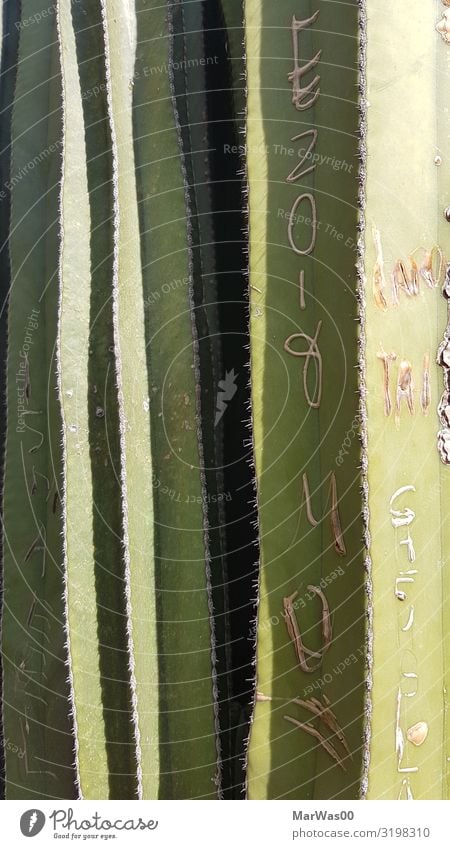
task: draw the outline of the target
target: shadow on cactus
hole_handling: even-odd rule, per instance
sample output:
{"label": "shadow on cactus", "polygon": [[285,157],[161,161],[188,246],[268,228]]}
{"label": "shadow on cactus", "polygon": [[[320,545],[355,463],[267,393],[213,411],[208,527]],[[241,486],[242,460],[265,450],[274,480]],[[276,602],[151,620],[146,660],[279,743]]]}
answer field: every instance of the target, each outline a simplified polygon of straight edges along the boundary
{"label": "shadow on cactus", "polygon": [[449,28],[445,3],[408,3],[408,16],[375,0],[308,2],[253,0],[131,0],[57,0],[50,15],[39,0],[6,0],[1,19],[0,279],[1,479],[1,636],[3,795],[8,799],[444,799],[448,797],[447,705],[449,494],[449,167],[446,156]]}

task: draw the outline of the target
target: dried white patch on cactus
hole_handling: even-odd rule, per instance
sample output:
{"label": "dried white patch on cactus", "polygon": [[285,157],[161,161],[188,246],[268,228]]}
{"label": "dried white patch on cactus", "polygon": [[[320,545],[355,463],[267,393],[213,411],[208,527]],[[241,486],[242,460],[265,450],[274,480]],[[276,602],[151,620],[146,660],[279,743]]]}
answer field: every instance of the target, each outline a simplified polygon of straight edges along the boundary
{"label": "dried white patch on cactus", "polygon": [[414,606],[412,605],[411,604],[410,609],[409,616],[406,624],[402,629],[403,632],[408,632],[411,628],[414,622]]}
{"label": "dried white patch on cactus", "polygon": [[412,416],[414,413],[414,383],[412,377],[412,364],[406,360],[402,360],[400,363],[397,383],[396,406],[396,424],[399,425],[402,400],[405,400],[409,411]]}
{"label": "dried white patch on cactus", "polygon": [[406,799],[407,800],[413,800],[414,798],[411,788],[410,783],[408,777],[407,779],[403,779],[400,791],[398,796],[398,800]]}
{"label": "dried white patch on cactus", "polygon": [[378,307],[384,311],[387,309],[387,301],[384,292],[386,288],[386,281],[384,273],[384,264],[380,232],[374,227],[372,231],[376,250],[376,259],[373,272],[372,284],[374,300]]}
{"label": "dried white patch on cactus", "polygon": [[414,547],[412,538],[408,529],[408,536],[404,539],[400,541],[400,545],[406,545],[407,547],[408,556],[409,562],[414,562],[416,558],[416,555]]}
{"label": "dried white patch on cactus", "polygon": [[265,695],[262,693],[258,691],[256,694],[256,701],[261,702],[267,702],[272,701],[272,697],[270,696]]}
{"label": "dried white patch on cactus", "polygon": [[381,360],[383,364],[383,384],[384,406],[385,416],[390,416],[392,409],[392,404],[390,392],[390,369],[391,363],[397,359],[397,356],[395,352],[387,353],[382,349],[377,354],[377,358]]}
{"label": "dried white patch on cactus", "polygon": [[420,721],[408,728],[406,735],[408,741],[412,743],[416,746],[421,746],[427,738],[429,729],[428,724],[424,721]]}
{"label": "dried white patch on cactus", "polygon": [[431,402],[431,390],[430,379],[429,356],[427,352],[424,356],[423,367],[422,389],[420,397],[420,403],[423,414],[427,416]]}

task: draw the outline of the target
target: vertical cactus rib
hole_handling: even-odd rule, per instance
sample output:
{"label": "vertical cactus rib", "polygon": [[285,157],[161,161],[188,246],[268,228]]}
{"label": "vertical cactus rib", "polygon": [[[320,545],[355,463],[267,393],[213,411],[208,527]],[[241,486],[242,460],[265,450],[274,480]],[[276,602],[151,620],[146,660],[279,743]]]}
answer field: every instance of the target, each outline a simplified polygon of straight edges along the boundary
{"label": "vertical cactus rib", "polygon": [[[77,791],[72,720],[69,714],[71,690],[67,681],[63,594],[62,518],[59,497],[61,482],[61,418],[56,385],[55,345],[58,308],[58,205],[61,159],[61,94],[58,46],[54,16],[40,17],[40,23],[32,27],[21,26],[14,106],[12,111],[11,214],[9,241],[11,276],[8,317],[7,402],[7,427],[3,503],[4,589],[2,625],[3,689],[3,717],[6,740],[6,798],[75,798]],[[41,13],[41,4],[36,0],[23,0],[20,23]]]}
{"label": "vertical cactus rib", "polygon": [[202,495],[204,503],[205,543],[208,548],[208,591],[214,656],[213,669],[215,692],[214,700],[217,710],[216,725],[222,788],[230,786],[231,751],[230,724],[231,676],[228,598],[228,578],[226,558],[223,467],[223,410],[217,411],[219,383],[222,373],[222,342],[219,323],[218,294],[212,197],[211,151],[208,120],[208,91],[207,66],[218,58],[207,55],[204,28],[204,3],[181,2],[172,9],[173,32],[171,62],[174,112],[179,130],[179,142],[183,165],[188,227],[191,284],[189,288],[193,338],[195,343],[196,381],[198,388],[198,436],[201,453],[202,479]]}
{"label": "vertical cactus rib", "polygon": [[76,740],[76,762],[81,795],[85,798],[109,798],[107,743],[104,724],[97,621],[97,604],[94,543],[93,536],[94,511],[88,399],[88,365],[90,338],[91,261],[90,250],[91,225],[81,89],[77,61],[75,36],[69,6],[61,1],[57,6],[57,16],[62,76],[62,114],[63,128],[60,227],[60,294],[57,351],[58,385],[62,412],[64,472],[62,499],[64,523],[65,601],[67,620],[67,645],[70,662],[69,669]]}
{"label": "vertical cactus rib", "polygon": [[450,799],[450,261],[450,1],[314,0],[59,0],[50,8],[40,0],[4,0],[0,20],[0,681],[0,795],[9,800],[180,799]]}
{"label": "vertical cactus rib", "polygon": [[158,713],[158,674],[156,638],[157,616],[155,604],[153,530],[152,459],[150,451],[150,423],[144,325],[144,308],[133,146],[133,131],[131,110],[136,42],[136,24],[134,2],[124,6],[116,0],[101,0],[105,50],[107,95],[113,155],[114,227],[114,265],[113,288],[114,338],[116,362],[122,460],[121,471],[128,627],[128,641],[137,763],[137,798],[157,798],[159,785]]}
{"label": "vertical cactus rib", "polygon": [[220,792],[216,720],[215,639],[210,606],[210,560],[202,437],[199,420],[198,345],[193,313],[193,288],[189,209],[173,79],[172,7],[158,2],[142,3],[137,3],[137,50],[133,91],[136,176],[138,189],[148,375],[148,406],[151,418],[151,441],[155,510],[155,560],[158,624],[160,771],[160,798],[215,798]]}
{"label": "vertical cactus rib", "polygon": [[[85,138],[91,226],[90,241],[91,265],[90,332],[88,373],[89,440],[93,490],[93,541],[95,556],[95,579],[99,660],[108,764],[110,798],[134,798],[137,792],[136,771],[136,755],[132,695],[129,675],[124,552],[122,538],[122,498],[120,478],[121,461],[117,393],[115,375],[112,288],[114,253],[114,236],[111,140],[107,106],[102,22],[100,6],[87,0],[79,0],[72,8],[85,126]],[[105,215],[105,210],[110,210],[112,215]]]}
{"label": "vertical cactus rib", "polygon": [[[407,17],[398,6],[390,7],[388,27],[385,7],[376,0],[367,0],[367,52],[366,77],[367,123],[366,194],[364,262],[367,410],[367,477],[373,596],[373,673],[370,754],[366,798],[387,799],[436,799],[446,797],[447,740],[446,735],[446,671],[449,634],[447,565],[449,537],[448,505],[450,480],[448,467],[441,461],[437,447],[438,418],[436,411],[442,392],[442,370],[435,361],[446,324],[446,304],[441,292],[450,250],[448,223],[445,218],[449,187],[448,140],[450,124],[444,103],[449,79],[448,46],[435,29],[443,4],[409,2]],[[410,131],[417,124],[428,129],[418,137]]]}
{"label": "vertical cactus rib", "polygon": [[[275,6],[253,0],[246,0],[244,20],[247,62],[247,147],[249,203],[249,260],[252,403],[260,523],[261,577],[257,647],[257,698],[249,745],[248,788],[250,798],[356,798],[359,794],[362,763],[365,627],[363,612],[364,566],[357,380],[358,349],[355,256],[358,227],[357,201],[358,65],[358,3],[347,3],[345,17],[339,2],[308,4],[301,12],[288,0]],[[335,749],[330,749],[328,738],[334,721],[339,728]]]}
{"label": "vertical cactus rib", "polygon": [[372,562],[370,554],[369,493],[367,474],[368,455],[367,450],[367,417],[366,344],[366,331],[365,320],[366,300],[364,275],[366,180],[367,154],[366,140],[367,134],[366,109],[366,69],[367,35],[366,4],[365,0],[359,0],[359,78],[358,82],[360,127],[359,134],[359,159],[360,163],[358,204],[359,210],[357,249],[358,305],[359,311],[358,360],[359,392],[359,405],[362,479],[361,490],[362,501],[363,531],[365,554],[364,564],[366,573],[365,581],[366,603],[366,636],[365,659],[366,667],[362,765],[360,795],[362,799],[367,795],[370,760],[371,723],[372,713],[373,655],[373,603]]}
{"label": "vertical cactus rib", "polygon": [[[258,31],[262,25],[262,4],[256,5],[251,9],[244,0],[243,7],[243,41],[245,84],[244,112],[241,132],[247,147],[249,132],[249,115],[251,111],[253,133],[260,139],[263,135],[260,64],[260,40],[254,38],[254,30]],[[266,243],[267,223],[266,215],[256,215],[253,210],[265,208],[264,182],[267,177],[267,160],[263,153],[260,158],[259,166],[262,179],[252,186],[252,213],[250,217],[249,188],[249,159],[246,154],[242,157],[243,169],[243,205],[246,216],[246,225],[242,234],[246,243],[250,244],[250,226],[252,230],[252,238],[256,237],[256,242]],[[252,624],[254,647],[254,667],[255,671],[250,709],[250,728],[245,744],[244,760],[246,777],[245,782],[245,798],[251,797],[249,789],[249,753],[256,708],[257,686],[256,670],[258,647],[258,631],[260,604],[261,578],[261,530],[258,506],[259,498],[257,473],[255,475],[255,489],[256,537],[258,552],[258,577],[255,585],[256,607],[254,619]],[[256,473],[255,443],[261,436],[260,430],[256,430],[260,422],[254,407],[255,399],[261,391],[261,376],[259,368],[253,372],[252,357],[257,357],[256,348],[257,340],[253,337],[248,369],[248,386],[251,400],[249,405],[248,428],[252,454],[251,467]],[[248,325],[251,334],[252,315],[250,291],[251,274],[257,275],[264,279],[266,275],[266,257],[264,252],[257,257],[253,254],[250,261],[250,251],[248,247],[248,258],[247,281],[249,293],[248,298]],[[265,732],[269,734],[269,723],[267,722]],[[248,84],[251,73],[251,90]],[[253,43],[250,52],[249,40]]]}
{"label": "vertical cactus rib", "polygon": [[[8,238],[10,227],[10,191],[11,165],[11,116],[15,85],[18,54],[18,38],[19,8],[4,3],[0,16],[0,188],[0,349],[0,395],[1,399],[0,450],[0,466],[3,479],[6,430],[6,370],[7,348],[7,310],[10,282],[10,263]],[[0,707],[0,798],[4,798],[5,790],[5,764],[4,757],[5,741],[3,731],[3,715]],[[3,595],[3,537],[0,533],[0,601]],[[1,653],[0,655],[0,681],[3,680]],[[1,485],[0,498],[3,502],[3,485]],[[1,502],[0,509],[3,515],[3,506]]]}
{"label": "vertical cactus rib", "polygon": [[[196,394],[195,419],[197,435],[202,506],[206,589],[211,639],[211,669],[217,770],[214,779],[221,799],[225,782],[223,772],[228,766],[228,728],[229,688],[227,579],[223,532],[222,473],[223,432],[216,419],[216,388],[218,384],[217,372],[221,363],[221,345],[217,303],[217,283],[215,265],[207,123],[207,89],[205,45],[203,27],[204,3],[189,4],[182,0],[168,11],[170,36],[169,47],[169,78],[173,112],[178,141],[185,202],[188,261],[188,288]],[[179,66],[183,70],[180,75],[176,70]]]}

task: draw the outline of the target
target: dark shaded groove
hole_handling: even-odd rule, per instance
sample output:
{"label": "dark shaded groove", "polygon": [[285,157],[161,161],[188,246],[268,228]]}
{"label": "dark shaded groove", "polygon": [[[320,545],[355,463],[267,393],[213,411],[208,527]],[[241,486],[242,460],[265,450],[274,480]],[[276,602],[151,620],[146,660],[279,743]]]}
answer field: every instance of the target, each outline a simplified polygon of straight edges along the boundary
{"label": "dark shaded groove", "polygon": [[[10,225],[10,189],[8,188],[11,175],[11,119],[16,77],[19,35],[19,30],[16,24],[20,18],[20,2],[12,3],[4,2],[2,8],[3,20],[2,24],[3,40],[1,50],[0,81],[0,433],[1,493],[3,497],[3,477],[6,430],[6,386],[7,324],[8,299],[11,275],[8,238]],[[0,713],[0,799],[5,798],[5,771],[3,713],[1,708]],[[3,600],[3,534],[0,534],[0,604]],[[0,652],[0,682],[3,682],[3,670],[2,657]],[[1,504],[1,515],[3,520],[3,504]]]}
{"label": "dark shaded groove", "polygon": [[111,799],[136,799],[136,760],[133,733],[131,691],[128,664],[124,565],[122,539],[122,511],[120,477],[120,447],[112,312],[113,222],[112,149],[106,103],[106,85],[100,8],[90,0],[78,0],[72,7],[83,104],[91,220],[91,263],[90,354],[88,367],[90,452],[93,483],[94,515],[93,531],[100,673]]}

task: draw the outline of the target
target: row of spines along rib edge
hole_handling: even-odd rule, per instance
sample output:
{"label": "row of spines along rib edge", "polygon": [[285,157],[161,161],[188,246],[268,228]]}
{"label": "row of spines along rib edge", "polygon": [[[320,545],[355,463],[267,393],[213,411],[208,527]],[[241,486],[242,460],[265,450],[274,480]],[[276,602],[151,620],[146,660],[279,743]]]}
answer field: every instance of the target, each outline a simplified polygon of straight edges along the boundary
{"label": "row of spines along rib edge", "polygon": [[[211,130],[201,120],[214,97],[203,66],[178,74],[176,56],[208,49],[202,32],[205,4],[138,2],[132,15],[120,1],[58,3],[54,14],[42,16],[39,0],[22,0],[18,34],[17,69],[9,137],[10,220],[2,223],[11,262],[8,307],[7,422],[3,500],[3,719],[7,798],[211,798],[242,795],[241,751],[248,728],[250,631],[229,614],[226,550],[231,545],[224,529],[229,508],[225,489],[237,481],[226,469],[227,446],[217,411],[218,386],[232,346],[221,346],[220,335],[231,311],[217,309],[220,270],[235,274],[234,290],[242,300],[239,244],[234,252],[238,267],[226,269],[225,250],[217,256],[218,190],[206,186],[218,164],[208,151]],[[231,683],[233,628],[241,627],[245,659],[237,686]],[[242,563],[235,537],[229,561],[235,578]],[[247,488],[252,485],[245,458],[239,467]],[[228,205],[242,191],[238,175]],[[246,334],[244,311],[234,332]],[[211,30],[223,28],[217,4],[217,23]],[[250,588],[254,573],[244,569]]]}

